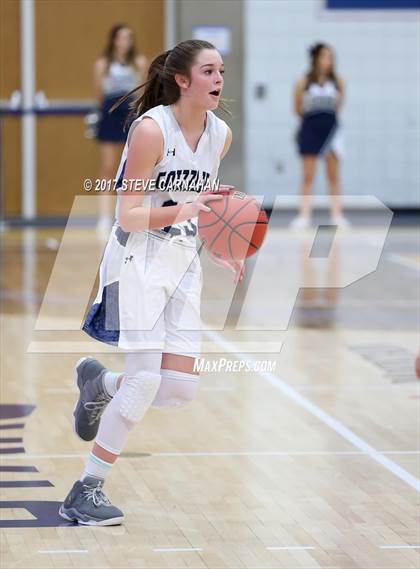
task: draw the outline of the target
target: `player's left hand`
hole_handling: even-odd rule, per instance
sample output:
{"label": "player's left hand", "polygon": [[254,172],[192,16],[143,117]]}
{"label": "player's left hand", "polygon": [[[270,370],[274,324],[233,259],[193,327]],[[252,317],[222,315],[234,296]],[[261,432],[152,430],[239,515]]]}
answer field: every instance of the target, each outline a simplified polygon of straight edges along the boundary
{"label": "player's left hand", "polygon": [[236,284],[242,281],[244,277],[245,271],[245,262],[243,261],[227,260],[221,259],[212,255],[211,256],[212,260],[217,264],[222,267],[227,269],[235,273],[234,282]]}

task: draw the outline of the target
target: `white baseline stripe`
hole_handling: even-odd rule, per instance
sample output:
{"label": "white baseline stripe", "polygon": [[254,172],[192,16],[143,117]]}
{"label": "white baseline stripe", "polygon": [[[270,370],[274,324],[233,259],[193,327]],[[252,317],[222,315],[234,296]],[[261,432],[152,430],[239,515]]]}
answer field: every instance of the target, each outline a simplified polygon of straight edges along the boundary
{"label": "white baseline stripe", "polygon": [[[386,451],[382,453],[378,451],[371,453],[356,451],[254,451],[232,452],[212,452],[208,451],[206,452],[168,452],[152,453],[152,456],[159,457],[179,457],[186,456],[191,457],[210,456],[221,457],[226,456],[230,457],[239,456],[260,456],[264,457],[277,456],[327,456],[331,455],[336,456],[372,456],[375,454],[400,455],[416,455],[420,454],[420,451]],[[121,454],[119,458],[124,458]]]}
{"label": "white baseline stripe", "polygon": [[379,546],[381,550],[382,549],[420,549],[420,545],[389,545],[385,546]]}
{"label": "white baseline stripe", "polygon": [[286,550],[313,550],[316,548],[309,546],[271,546],[265,548],[269,551]]}
{"label": "white baseline stripe", "polygon": [[152,550],[155,552],[183,552],[198,551],[202,551],[202,549],[200,548],[156,548]]}
{"label": "white baseline stripe", "polygon": [[[318,419],[360,450],[367,453],[376,461],[401,480],[410,486],[418,492],[420,492],[420,480],[378,451],[337,420],[310,401],[304,397],[284,381],[275,375],[269,372],[255,372],[263,379]],[[220,345],[226,352],[233,353],[243,361],[252,361],[252,358],[247,355],[236,351],[234,344],[226,340],[214,331],[207,330],[206,333],[208,337],[212,338],[214,342]]]}
{"label": "white baseline stripe", "polygon": [[[419,455],[420,451],[417,450],[413,451],[408,450],[406,451],[376,451],[372,453],[368,452],[354,451],[242,451],[236,452],[222,451],[190,452],[158,452],[150,454],[150,458],[155,457],[208,457],[212,456],[216,457],[253,456],[260,456],[264,457],[277,456],[349,456],[372,456],[376,454],[387,455]],[[8,455],[1,458],[2,462],[6,461],[46,459],[80,459],[86,458],[87,454],[83,453],[41,454],[23,454]],[[132,455],[126,456],[123,454],[119,456],[119,460],[130,459],[138,458]],[[139,453],[139,458],[145,458],[145,453]]]}
{"label": "white baseline stripe", "polygon": [[88,553],[88,550],[39,550],[38,553],[43,554],[61,554]]}

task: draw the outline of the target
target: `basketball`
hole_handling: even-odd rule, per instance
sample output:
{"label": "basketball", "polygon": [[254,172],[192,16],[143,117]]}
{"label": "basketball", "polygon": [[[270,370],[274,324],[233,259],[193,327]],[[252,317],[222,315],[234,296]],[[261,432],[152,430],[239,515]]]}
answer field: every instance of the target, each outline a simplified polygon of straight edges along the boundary
{"label": "basketball", "polygon": [[211,201],[206,204],[212,211],[207,212],[201,211],[198,220],[198,232],[206,248],[215,256],[225,260],[242,260],[256,253],[263,243],[267,229],[268,219],[266,214],[254,197],[241,192],[236,191],[224,196],[220,201]]}

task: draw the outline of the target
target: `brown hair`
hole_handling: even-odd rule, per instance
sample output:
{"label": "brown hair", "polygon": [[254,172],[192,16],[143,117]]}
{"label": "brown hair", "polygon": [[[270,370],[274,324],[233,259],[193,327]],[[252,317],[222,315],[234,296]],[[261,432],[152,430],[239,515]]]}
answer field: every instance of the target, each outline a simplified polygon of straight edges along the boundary
{"label": "brown hair", "polygon": [[[110,29],[106,45],[103,51],[102,56],[106,59],[107,67],[107,71],[109,67],[114,60],[115,54],[115,40],[118,33],[123,29],[127,29],[132,31],[129,25],[121,23],[115,25]],[[134,33],[133,35],[132,44],[125,56],[125,64],[134,66],[137,53],[135,44]]]}
{"label": "brown hair", "polygon": [[[181,74],[190,78],[190,72],[196,56],[202,49],[216,49],[214,45],[206,41],[200,40],[188,40],[178,44],[174,48],[159,55],[152,61],[148,73],[147,81],[143,84],[135,88],[122,98],[111,108],[110,112],[117,107],[128,98],[137,93],[137,96],[130,105],[132,110],[127,120],[127,124],[140,116],[152,108],[159,105],[171,105],[178,101],[180,97],[180,89],[175,79],[175,74]],[[226,103],[222,100],[219,106],[221,109],[230,114]]]}
{"label": "brown hair", "polygon": [[328,44],[322,43],[317,43],[309,48],[309,52],[311,63],[311,67],[306,76],[306,81],[305,90],[309,87],[311,83],[318,83],[318,78],[317,63],[323,49],[327,49],[330,51],[332,58],[332,63],[331,68],[327,76],[327,78],[334,82],[337,89],[340,90],[340,85],[335,71],[334,56],[332,48]]}

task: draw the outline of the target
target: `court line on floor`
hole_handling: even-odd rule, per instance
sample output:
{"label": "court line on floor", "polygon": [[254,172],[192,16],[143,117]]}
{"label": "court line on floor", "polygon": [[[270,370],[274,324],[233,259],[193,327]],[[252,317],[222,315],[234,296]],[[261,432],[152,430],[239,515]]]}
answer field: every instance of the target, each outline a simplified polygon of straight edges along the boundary
{"label": "court line on floor", "polygon": [[[279,377],[269,372],[258,372],[257,370],[256,374],[312,415],[316,417],[335,432],[357,448],[369,454],[371,458],[380,464],[390,472],[418,492],[420,492],[420,480],[378,451],[335,418],[328,414],[315,404],[301,395],[301,394]],[[247,354],[238,352],[234,344],[224,338],[214,331],[206,330],[206,335],[227,352],[233,354],[243,361],[251,361],[254,359]]]}
{"label": "court line on floor", "polygon": [[[215,451],[201,452],[197,451],[195,452],[165,452],[151,453],[151,456],[166,457],[186,456],[190,457],[199,456],[228,456],[284,456],[331,456],[370,456],[374,453],[370,453],[359,451],[245,451],[231,452]],[[420,451],[387,451],[383,452],[377,451],[379,454],[396,455],[419,455]]]}
{"label": "court line on floor", "polygon": [[265,549],[269,551],[288,550],[314,550],[315,548],[316,547],[308,546],[270,546]]}
{"label": "court line on floor", "polygon": [[202,549],[200,548],[154,548],[153,551],[156,552],[185,552],[198,551],[202,551]]}
{"label": "court line on floor", "polygon": [[[377,451],[373,452],[357,451],[235,451],[226,451],[166,452],[146,453],[146,457],[219,457],[264,456],[268,457],[273,456],[286,457],[293,456],[297,457],[314,456],[370,456],[378,454],[383,455],[415,456],[420,454],[420,450],[406,450],[404,451]],[[14,461],[19,460],[54,459],[75,459],[86,458],[86,453],[61,453],[39,454],[33,453],[1,457],[2,462],[6,460]],[[138,458],[130,454],[130,456],[119,455],[119,460]],[[139,452],[139,458],[145,458],[145,452]]]}
{"label": "court line on floor", "polygon": [[420,545],[385,545],[383,546],[379,546],[380,549],[420,549]]}

